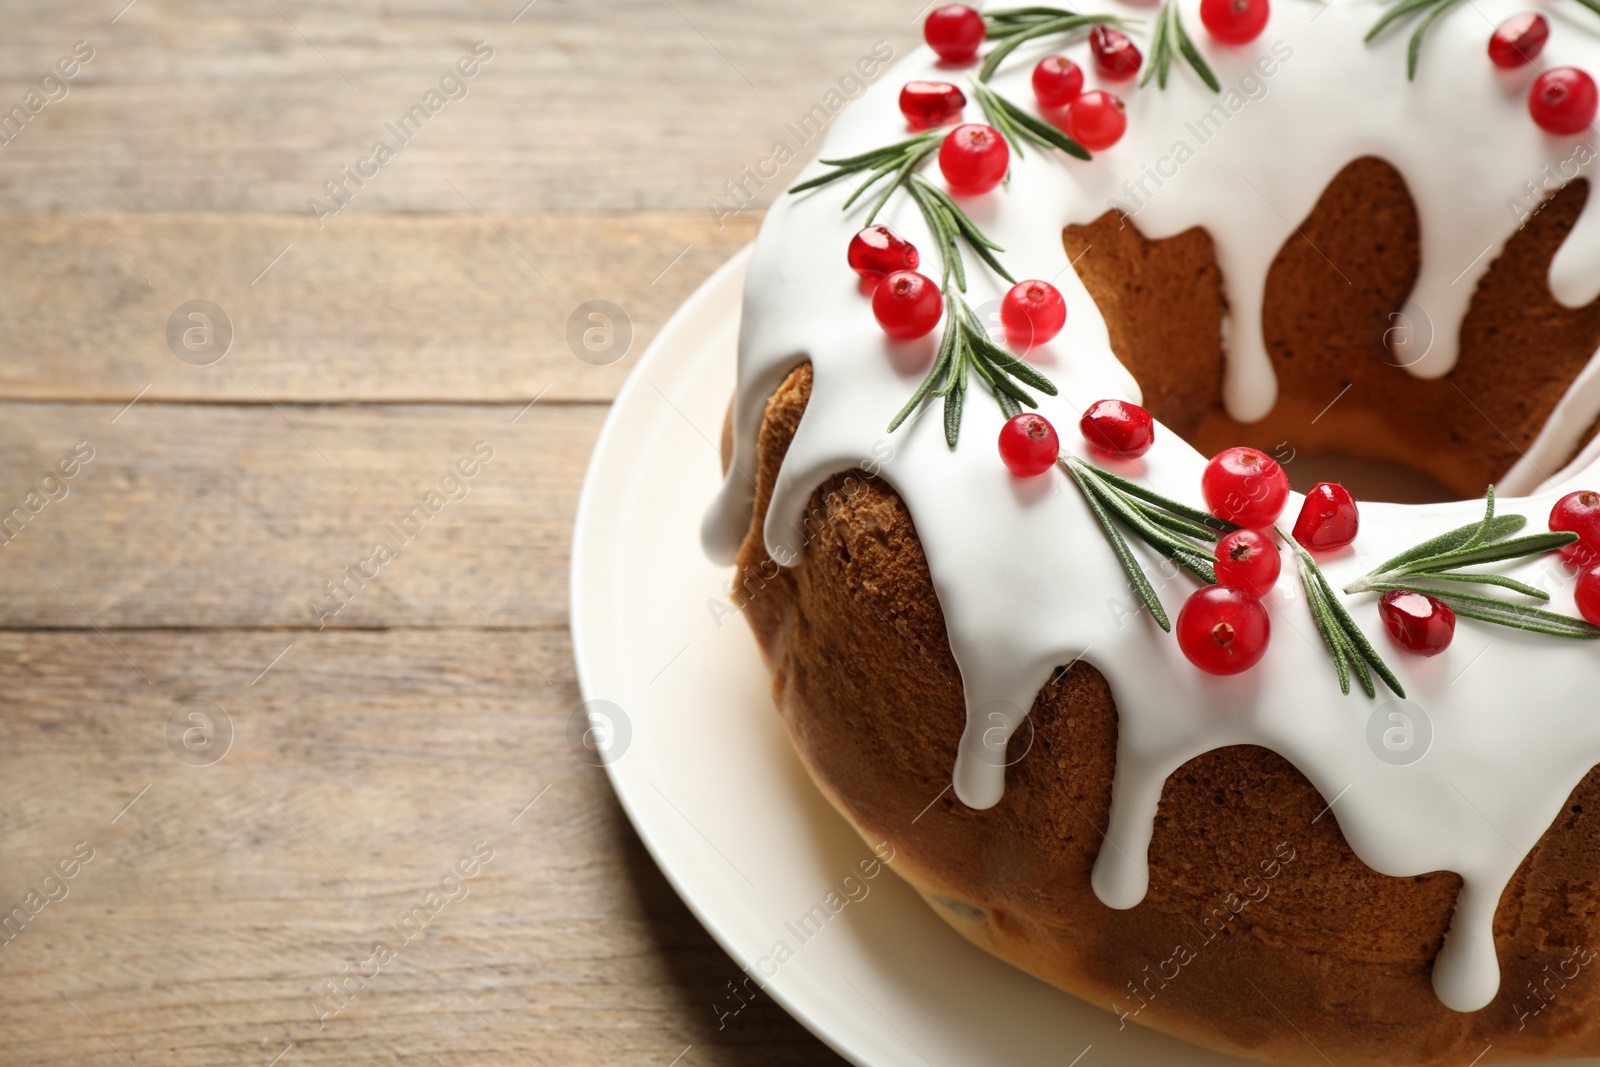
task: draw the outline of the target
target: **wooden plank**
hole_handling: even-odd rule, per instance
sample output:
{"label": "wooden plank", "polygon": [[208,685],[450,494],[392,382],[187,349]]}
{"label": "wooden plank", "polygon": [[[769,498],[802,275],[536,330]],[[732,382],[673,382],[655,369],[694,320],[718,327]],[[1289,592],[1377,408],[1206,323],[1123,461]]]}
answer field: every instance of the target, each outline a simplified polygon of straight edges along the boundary
{"label": "wooden plank", "polygon": [[[628,827],[601,770],[580,763],[566,744],[566,721],[581,698],[567,666],[545,686],[507,644],[471,631],[292,634],[258,633],[120,633],[117,641],[152,679],[144,685],[94,633],[0,633],[0,687],[8,696],[0,730],[0,904],[9,909],[35,891],[47,900],[0,944],[0,1060],[7,1064],[220,1064],[297,1064],[612,1064],[663,1067],[691,1045],[683,1065],[842,1064],[764,997],[719,1029],[713,1007],[739,972],[680,903]],[[173,756],[165,724],[197,707],[232,726],[232,747],[217,761],[195,766]],[[339,1002],[325,989],[367,960],[381,939],[396,957]],[[527,656],[563,665],[571,660],[564,633],[515,633]],[[474,878],[427,902],[451,866],[493,850]],[[406,944],[389,929],[420,905],[431,909],[420,936]],[[69,879],[43,880],[82,842],[93,854]]]}
{"label": "wooden plank", "polygon": [[[0,520],[12,519],[0,569],[0,627],[317,627],[309,601],[337,614],[320,620],[330,627],[565,627],[570,524],[586,462],[607,409],[591,405],[507,406],[350,407],[162,405],[139,402],[119,415],[120,405],[0,403]],[[70,481],[46,479],[81,439],[95,454]],[[462,483],[455,468],[480,441],[494,454]],[[342,584],[348,604],[325,594],[329,582]],[[396,553],[392,561],[373,558],[380,540]],[[378,575],[365,583],[349,578],[345,567]],[[719,462],[708,445],[704,462]]]}
{"label": "wooden plank", "polygon": [[[6,357],[0,365],[0,398],[95,399],[123,403],[147,388],[146,400],[421,400],[444,401],[610,400],[666,318],[706,277],[753,237],[758,218],[749,213],[719,229],[700,213],[632,212],[479,217],[475,214],[340,218],[320,234],[304,217],[259,215],[0,216],[0,321],[6,326]],[[180,332],[194,324],[177,308],[204,299],[221,308],[233,340],[223,349],[223,325],[186,347]],[[610,334],[583,341],[590,324],[584,305],[602,299],[620,307]],[[169,318],[182,324],[177,341],[168,337]]]}
{"label": "wooden plank", "polygon": [[[597,5],[539,2],[511,23],[526,0],[473,6],[423,0],[383,5],[381,16],[362,3],[136,3],[113,25],[108,21],[126,0],[65,8],[36,1],[31,16],[12,13],[0,52],[0,100],[8,109],[80,38],[96,50],[63,99],[46,105],[0,156],[0,211],[71,212],[63,196],[87,212],[302,212],[339,168],[367,155],[386,125],[437,87],[438,78],[482,39],[495,51],[459,99],[447,102],[352,201],[351,212],[469,211],[468,201],[485,211],[698,209],[786,138],[801,158],[816,151],[784,126],[854,83],[857,62],[882,40],[881,53],[904,54],[918,36],[916,0],[867,5],[840,0],[793,4],[634,0]],[[754,192],[766,203],[804,161],[798,157]]]}

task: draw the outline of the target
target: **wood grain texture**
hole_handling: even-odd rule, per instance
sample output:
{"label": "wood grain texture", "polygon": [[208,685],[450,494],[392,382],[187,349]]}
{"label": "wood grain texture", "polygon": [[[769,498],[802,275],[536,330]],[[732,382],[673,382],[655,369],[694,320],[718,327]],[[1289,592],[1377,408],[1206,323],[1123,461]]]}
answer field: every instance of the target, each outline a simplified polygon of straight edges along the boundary
{"label": "wood grain texture", "polygon": [[[756,217],[730,218],[720,230],[698,214],[677,212],[561,213],[485,216],[470,214],[347,217],[321,231],[300,215],[0,215],[0,318],[7,326],[6,358],[0,364],[0,397],[126,401],[134,397],[215,401],[445,401],[610,400],[666,318],[706,277],[755,235]],[[166,329],[177,308],[192,300],[207,300],[221,308],[234,334],[227,351],[211,363],[219,348],[175,356]],[[616,305],[611,333],[582,338],[593,325],[579,307],[596,299]]]}
{"label": "wood grain texture", "polygon": [[[918,38],[916,0],[872,4],[630,0],[590,3],[537,0],[512,24],[527,0],[471,4],[434,0],[231,3],[222,0],[138,1],[111,25],[126,0],[96,0],[66,10],[37,0],[8,6],[5,41],[0,46],[0,101],[16,101],[80,38],[96,50],[64,100],[49,104],[0,155],[0,210],[68,212],[62,193],[86,212],[301,212],[339,167],[365,155],[386,124],[422,98],[457,59],[485,40],[495,55],[468,84],[466,98],[448,102],[352,202],[351,212],[468,211],[464,198],[484,211],[685,209],[697,212],[746,166],[767,157],[789,122],[819,103],[878,41],[902,55]],[[798,157],[757,191],[764,206],[805,161]]]}
{"label": "wood grain texture", "polygon": [[[0,1060],[8,1064],[116,1064],[264,1065],[292,1045],[283,1063],[589,1064],[664,1065],[691,1045],[681,1064],[758,1066],[836,1062],[765,997],[718,1030],[713,1005],[739,970],[696,924],[632,834],[601,771],[579,763],[565,745],[566,720],[581,699],[568,670],[545,686],[522,657],[562,663],[571,655],[564,633],[461,631],[295,634],[289,652],[253,684],[289,641],[274,633],[117,633],[118,648],[150,678],[148,686],[94,633],[0,634],[0,688],[9,695],[0,733],[6,764],[0,798],[0,902],[9,910],[82,842],[94,855],[0,950]],[[210,766],[183,765],[168,748],[167,720],[196,706],[232,722],[232,749]],[[407,945],[392,931],[480,841],[493,853]],[[379,939],[397,954],[364,988],[353,982],[341,1010],[325,988],[367,959]]]}
{"label": "wood grain texture", "polygon": [[[788,130],[881,42],[897,55],[913,43],[920,3],[565,2],[108,0],[72,6],[25,0],[0,9],[0,116],[8,114],[81,39],[94,57],[0,149],[0,795],[0,971],[0,1066],[44,1064],[835,1065],[842,1062],[766,998],[719,1029],[714,1006],[739,970],[693,919],[643,850],[600,772],[575,758],[564,731],[579,700],[566,630],[566,574],[573,513],[588,455],[616,390],[671,311],[754,233],[762,211],[815,148],[815,136]],[[386,162],[319,225],[308,205],[480,40],[494,56]],[[480,841],[495,852],[458,897],[334,1015],[323,996]],[[221,306],[235,335],[221,360],[173,353],[166,327],[177,306],[198,299]],[[624,358],[578,357],[567,336],[575,309],[593,299],[618,304],[634,335]],[[192,712],[232,724],[233,743],[221,761],[198,767],[179,759]],[[444,480],[480,441],[494,451],[458,493]],[[764,179],[748,176],[783,138],[797,157]],[[383,539],[395,549],[371,579],[348,579]],[[68,880],[44,882],[82,844],[94,853]]]}

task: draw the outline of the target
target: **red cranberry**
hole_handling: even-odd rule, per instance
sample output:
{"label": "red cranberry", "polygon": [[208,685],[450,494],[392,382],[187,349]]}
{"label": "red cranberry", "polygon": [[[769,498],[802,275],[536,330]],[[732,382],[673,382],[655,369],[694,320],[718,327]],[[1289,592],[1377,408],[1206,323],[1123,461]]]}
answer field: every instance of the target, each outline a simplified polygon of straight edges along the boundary
{"label": "red cranberry", "polygon": [[1032,85],[1040,106],[1047,109],[1061,108],[1067,106],[1081,94],[1084,82],[1083,69],[1066,56],[1054,55],[1040,60],[1032,73]]}
{"label": "red cranberry", "polygon": [[1411,590],[1392,590],[1384,594],[1380,601],[1379,612],[1386,629],[1395,642],[1407,651],[1424,656],[1433,656],[1444,650],[1451,642],[1455,625],[1455,614],[1449,606],[1431,595]]}
{"label": "red cranberry", "polygon": [[886,274],[904,270],[914,270],[919,266],[920,258],[916,248],[884,225],[875,225],[861,231],[851,240],[848,251],[849,265],[862,277],[876,281]]}
{"label": "red cranberry", "polygon": [[1281,572],[1281,555],[1278,547],[1267,533],[1246,528],[1231,532],[1220,539],[1215,550],[1215,571],[1218,584],[1263,598],[1274,586]]}
{"label": "red cranberry", "polygon": [[943,299],[937,284],[922,274],[910,270],[890,273],[879,283],[872,297],[872,309],[880,325],[889,336],[897,340],[909,340],[923,337],[933,330],[942,315]]}
{"label": "red cranberry", "polygon": [[1180,647],[1189,660],[1203,671],[1219,675],[1237,674],[1254,666],[1264,656],[1270,635],[1270,623],[1267,611],[1258,598],[1242,591],[1213,584],[1196,591],[1185,603],[1178,616],[1175,633]]}
{"label": "red cranberry", "polygon": [[1047,343],[1059,334],[1066,320],[1067,310],[1061,293],[1051,283],[1035,280],[1019,282],[1009,291],[1002,301],[1001,318],[1009,342],[1014,346],[1025,350],[1035,345]]}
{"label": "red cranberry", "polygon": [[1118,400],[1108,399],[1096,402],[1085,413],[1080,421],[1080,430],[1087,441],[1096,449],[1130,459],[1142,457],[1153,445],[1155,433],[1153,420],[1149,412],[1140,406]]}
{"label": "red cranberry", "polygon": [[1535,81],[1529,94],[1529,108],[1534,121],[1547,132],[1558,135],[1577,134],[1590,126],[1600,105],[1600,94],[1592,77],[1584,71],[1569,66],[1544,71]]}
{"label": "red cranberry", "polygon": [[940,126],[961,113],[967,102],[965,96],[957,86],[944,82],[922,81],[910,81],[903,87],[899,99],[900,110],[913,128],[922,129]]}
{"label": "red cranberry", "polygon": [[1059,458],[1060,450],[1058,435],[1050,422],[1040,415],[1028,411],[1013,417],[1004,424],[1000,432],[998,441],[1001,458],[1013,475],[1024,478],[1039,475],[1049,470]]}
{"label": "red cranberry", "polygon": [[1242,45],[1255,39],[1266,26],[1270,13],[1270,0],[1200,0],[1200,20],[1212,37],[1221,43],[1231,45]]}
{"label": "red cranberry", "polygon": [[1096,90],[1084,93],[1072,103],[1066,121],[1067,133],[1089,151],[1101,151],[1109,148],[1122,138],[1127,122],[1124,105],[1118,97],[1103,91]]}
{"label": "red cranberry", "polygon": [[961,195],[977,195],[988,192],[998,186],[1006,174],[1009,164],[1009,149],[1005,140],[998,131],[987,125],[969,124],[957,127],[945,137],[939,153],[939,166],[952,192]]}
{"label": "red cranberry", "polygon": [[1356,538],[1359,528],[1359,512],[1353,496],[1340,484],[1323,482],[1315,485],[1307,494],[1293,529],[1294,539],[1303,547],[1311,550],[1328,551],[1346,547]]}
{"label": "red cranberry", "polygon": [[1592,566],[1580,573],[1575,590],[1576,605],[1583,619],[1600,626],[1600,566]]}
{"label": "red cranberry", "polygon": [[1559,550],[1562,558],[1577,565],[1586,567],[1600,562],[1600,494],[1592,490],[1581,490],[1564,495],[1552,508],[1548,527],[1553,531],[1573,532],[1579,534],[1579,540]]}
{"label": "red cranberry", "polygon": [[1525,12],[1506,19],[1494,32],[1488,42],[1488,54],[1495,66],[1503,68],[1516,68],[1527,64],[1539,55],[1548,40],[1550,29],[1547,19],[1541,14],[1533,12]]}
{"label": "red cranberry", "polygon": [[935,53],[947,63],[962,64],[971,62],[976,56],[979,48],[985,39],[986,33],[982,16],[970,6],[954,4],[937,8],[928,15],[924,25],[925,40]]}
{"label": "red cranberry", "polygon": [[1260,528],[1268,527],[1279,517],[1287,501],[1289,490],[1288,477],[1277,462],[1262,452],[1246,447],[1234,447],[1221,452],[1209,462],[1202,476],[1202,493],[1211,512],[1218,517],[1242,526]]}
{"label": "red cranberry", "polygon": [[1095,27],[1090,36],[1090,44],[1096,71],[1103,77],[1113,80],[1121,80],[1131,78],[1139,71],[1142,60],[1141,54],[1130,38],[1119,30],[1103,25]]}

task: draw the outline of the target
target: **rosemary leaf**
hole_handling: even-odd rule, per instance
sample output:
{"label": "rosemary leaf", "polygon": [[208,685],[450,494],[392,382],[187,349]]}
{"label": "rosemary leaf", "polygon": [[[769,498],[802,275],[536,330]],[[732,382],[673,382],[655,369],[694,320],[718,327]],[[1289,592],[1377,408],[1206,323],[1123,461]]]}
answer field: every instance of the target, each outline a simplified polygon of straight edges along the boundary
{"label": "rosemary leaf", "polygon": [[[911,398],[889,424],[886,432],[891,433],[903,423],[931,392],[946,373],[954,356],[956,340],[959,332],[946,327],[938,352],[929,371]],[[955,314],[951,298],[947,297],[945,311],[946,319]]]}
{"label": "rosemary leaf", "polygon": [[897,162],[892,160],[887,163],[873,170],[869,178],[855,189],[846,200],[841,210],[847,211],[863,196],[881,181],[897,169]]}
{"label": "rosemary leaf", "polygon": [[1338,627],[1314,578],[1304,566],[1300,564],[1299,572],[1304,592],[1315,623],[1333,661],[1342,695],[1350,695],[1350,654],[1345,644],[1338,636]]}
{"label": "rosemary leaf", "polygon": [[1006,137],[1021,159],[1024,155],[1021,142],[1025,140],[1041,148],[1056,148],[1082,160],[1090,160],[1093,156],[1082,145],[1055,127],[1033,116],[989,87],[980,82],[974,84],[974,91],[986,116]]}
{"label": "rosemary leaf", "polygon": [[1131,501],[1131,503],[1150,521],[1171,531],[1195,539],[1213,541],[1217,539],[1216,531],[1186,520],[1138,500]]}
{"label": "rosemary leaf", "polygon": [[1152,616],[1163,631],[1170,632],[1171,623],[1161,603],[1138,561],[1133,556],[1129,547],[1076,462],[1069,457],[1063,457],[1061,464],[1078,486],[1111,545],[1130,582]]}
{"label": "rosemary leaf", "polygon": [[1158,79],[1158,88],[1165,88],[1171,52],[1168,43],[1170,2],[1162,7],[1156,19],[1150,46],[1150,62],[1138,85],[1142,88],[1154,78]]}
{"label": "rosemary leaf", "polygon": [[[1087,465],[1082,465],[1086,483],[1098,493],[1103,504],[1113,510],[1144,541],[1163,555],[1175,561],[1208,584],[1215,584],[1214,566],[1211,561],[1203,557],[1197,547],[1178,538],[1147,520],[1133,503],[1096,479]],[[1077,465],[1077,460],[1068,460]]]}
{"label": "rosemary leaf", "polygon": [[1089,17],[1073,12],[1062,12],[1059,17],[1040,19],[1006,34],[1004,40],[987,55],[977,74],[977,81],[987,83],[1001,63],[1022,44],[1034,38],[1067,32],[1095,22],[1108,21],[1108,16]]}
{"label": "rosemary leaf", "polygon": [[958,338],[955,365],[949,383],[951,387],[945,395],[944,410],[944,423],[945,435],[948,447],[954,448],[958,440],[966,387],[967,353]]}
{"label": "rosemary leaf", "polygon": [[941,206],[955,224],[957,232],[975,248],[1000,252],[1005,250],[982,233],[948,193],[919,176],[916,183],[933,201]]}
{"label": "rosemary leaf", "polygon": [[1177,36],[1179,49],[1200,78],[1214,92],[1221,93],[1221,85],[1213,72],[1202,56],[1187,32],[1182,22],[1181,15],[1174,0],[1169,0],[1173,10],[1172,23]]}
{"label": "rosemary leaf", "polygon": [[1391,24],[1419,10],[1441,2],[1441,0],[1403,0],[1383,15],[1368,32],[1364,38],[1365,42],[1369,43]]}
{"label": "rosemary leaf", "polygon": [[[1447,553],[1465,545],[1482,524],[1476,522],[1447,532],[1414,547],[1394,557],[1375,568],[1374,574],[1389,572],[1420,559]],[[1507,515],[1494,518],[1485,539],[1491,541],[1499,540],[1520,530],[1526,523],[1525,517],[1518,515]]]}
{"label": "rosemary leaf", "polygon": [[1470,549],[1484,542],[1493,522],[1495,511],[1495,497],[1494,486],[1491,482],[1486,489],[1485,498],[1485,510],[1483,518],[1466,542],[1461,545],[1461,549]]}
{"label": "rosemary leaf", "polygon": [[1502,575],[1473,572],[1460,573],[1437,571],[1410,573],[1409,580],[1422,581],[1441,581],[1495,586],[1512,590],[1540,601],[1548,601],[1549,594],[1538,588]]}
{"label": "rosemary leaf", "polygon": [[[1397,696],[1405,697],[1403,686],[1338,599],[1322,572],[1304,549],[1295,543],[1295,548],[1312,567],[1319,586],[1327,601],[1330,612],[1338,622],[1344,638],[1352,644],[1360,656]],[[1364,687],[1369,697],[1376,695],[1369,682]],[[1364,675],[1365,668],[1357,661],[1356,666],[1358,675]]]}
{"label": "rosemary leaf", "polygon": [[[1307,593],[1308,606],[1327,644],[1341,646],[1368,696],[1373,698],[1377,693],[1366,670],[1368,666],[1397,695],[1403,698],[1405,693],[1402,685],[1343,605],[1312,556],[1278,525],[1273,527],[1281,539],[1294,551]],[[1348,689],[1342,684],[1342,691],[1348,693]]]}
{"label": "rosemary leaf", "polygon": [[825,165],[843,169],[858,170],[873,166],[888,158],[897,157],[920,143],[932,140],[942,141],[943,133],[939,131],[928,131],[902,141],[854,156],[835,159],[825,159],[818,161]]}
{"label": "rosemary leaf", "polygon": [[1414,32],[1409,42],[1407,52],[1407,81],[1414,80],[1419,56],[1424,36],[1433,23],[1446,11],[1458,1],[1456,0],[1443,0],[1427,13]]}
{"label": "rosemary leaf", "polygon": [[[1221,533],[1231,532],[1241,527],[1208,513],[1162,496],[1147,488],[1103,469],[1086,464],[1095,476],[1126,493],[1187,519]],[[1216,540],[1216,534],[1211,534],[1209,539]]]}
{"label": "rosemary leaf", "polygon": [[1552,551],[1572,543],[1578,539],[1576,533],[1552,531],[1482,544],[1474,548],[1467,548],[1419,559],[1400,568],[1395,573],[1408,574],[1495,562]]}
{"label": "rosemary leaf", "polygon": [[1428,588],[1422,590],[1446,603],[1457,615],[1545,635],[1590,640],[1600,638],[1600,628],[1580,619],[1541,609],[1513,603],[1499,598]]}
{"label": "rosemary leaf", "polygon": [[1022,412],[1022,404],[1036,408],[1036,402],[1017,386],[1002,375],[991,369],[983,359],[975,359],[972,364],[973,369],[982,377],[989,386],[1006,418],[1011,419]]}
{"label": "rosemary leaf", "polygon": [[[874,204],[865,220],[865,226],[870,227],[896,190],[904,185],[913,171],[925,161],[936,149],[936,145],[930,145],[916,152],[908,153],[904,161],[895,173],[893,179]],[[844,206],[847,211],[855,197],[853,196]],[[865,190],[857,190],[858,194]]]}
{"label": "rosemary leaf", "polygon": [[995,368],[1048,395],[1058,395],[1057,387],[1034,368],[993,343],[974,319],[964,324],[969,333],[969,341]]}

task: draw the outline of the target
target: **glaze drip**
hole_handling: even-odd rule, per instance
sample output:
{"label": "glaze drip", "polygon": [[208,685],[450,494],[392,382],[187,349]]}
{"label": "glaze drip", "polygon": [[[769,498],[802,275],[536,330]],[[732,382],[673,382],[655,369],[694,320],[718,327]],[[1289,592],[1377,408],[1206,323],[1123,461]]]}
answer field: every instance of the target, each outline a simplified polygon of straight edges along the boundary
{"label": "glaze drip", "polygon": [[[1464,883],[1433,981],[1442,1002],[1460,1012],[1485,1007],[1500,985],[1491,924],[1502,890],[1600,754],[1600,717],[1587,710],[1599,664],[1594,646],[1466,623],[1447,652],[1427,660],[1391,655],[1411,702],[1342,696],[1290,566],[1267,599],[1276,639],[1261,665],[1235,678],[1201,676],[1145,614],[1076,490],[1059,473],[1020,484],[1006,475],[993,446],[1004,417],[985,396],[968,402],[960,445],[947,449],[938,415],[883,433],[928,366],[937,337],[902,345],[885,339],[844,260],[862,214],[840,212],[848,182],[775,204],[755,246],[744,304],[732,471],[705,521],[705,545],[714,558],[731,562],[751,519],[757,438],[766,400],[797,362],[813,363],[813,394],[779,475],[763,533],[772,558],[791,563],[804,551],[804,510],[815,487],[830,474],[868,465],[895,487],[916,522],[964,686],[969,717],[952,779],[959,799],[973,808],[992,807],[1005,792],[1004,745],[1056,667],[1082,658],[1107,676],[1120,716],[1110,828],[1093,873],[1093,890],[1111,908],[1134,908],[1148,889],[1147,850],[1164,781],[1193,757],[1227,745],[1259,744],[1283,755],[1331,802],[1330,813],[1361,860],[1392,877],[1454,870]],[[963,203],[1017,277],[1054,280],[1070,307],[1066,330],[1030,356],[1061,388],[1040,410],[1061,428],[1102,397],[1140,401],[1139,387],[1111,352],[1104,321],[1063,253],[1060,232],[1119,206],[1153,240],[1201,225],[1212,235],[1229,302],[1225,403],[1235,419],[1254,421],[1272,409],[1277,389],[1260,327],[1265,278],[1275,255],[1343,165],[1368,154],[1387,160],[1405,177],[1420,215],[1421,269],[1405,312],[1402,360],[1417,377],[1443,376],[1455,364],[1457,331],[1477,283],[1514,229],[1524,184],[1572,159],[1576,141],[1545,136],[1526,115],[1527,81],[1497,73],[1482,54],[1485,29],[1521,9],[1510,0],[1486,0],[1441,19],[1429,33],[1416,83],[1405,81],[1405,31],[1362,44],[1382,4],[1281,0],[1263,36],[1247,47],[1204,46],[1226,92],[1215,96],[1179,67],[1167,91],[1127,91],[1128,135],[1089,164],[1031,151],[1002,190]],[[1600,446],[1546,480],[1600,408],[1600,371],[1589,367],[1518,470],[1499,510],[1539,520],[1600,458]],[[1476,500],[1419,507],[1366,503],[1357,544],[1323,566],[1337,588],[1431,532],[1478,519]],[[910,78],[952,78],[927,50],[918,50],[837,119],[822,155],[853,155],[904,135],[895,95]],[[1600,293],[1600,221],[1586,209],[1550,268],[1550,284],[1561,301],[1580,305]],[[1165,428],[1134,473],[1162,495],[1198,502],[1203,457]],[[1544,61],[1600,69],[1600,43],[1587,23],[1570,22],[1547,45]],[[1049,44],[1019,50],[993,84],[1012,100],[1032,106],[1027,73]],[[1571,583],[1535,559],[1505,571],[1552,592],[1551,609],[1572,613]],[[933,257],[935,246],[916,208],[900,195],[881,219]],[[1404,722],[1432,738],[1420,759],[1383,758],[1381,738]],[[969,303],[983,315],[1006,286],[981,268],[969,270]],[[1365,632],[1382,637],[1373,596],[1347,602]],[[1154,9],[1093,0],[1081,7],[1148,18]],[[1160,591],[1170,611],[1193,586],[1181,576]],[[1182,0],[1185,20],[1198,27],[1197,2]],[[1066,449],[1082,455],[1077,433],[1064,433]]]}

